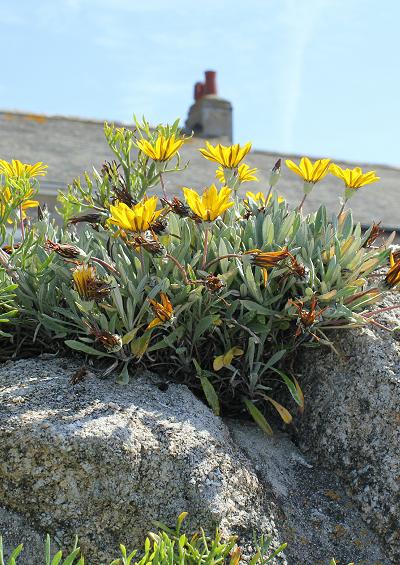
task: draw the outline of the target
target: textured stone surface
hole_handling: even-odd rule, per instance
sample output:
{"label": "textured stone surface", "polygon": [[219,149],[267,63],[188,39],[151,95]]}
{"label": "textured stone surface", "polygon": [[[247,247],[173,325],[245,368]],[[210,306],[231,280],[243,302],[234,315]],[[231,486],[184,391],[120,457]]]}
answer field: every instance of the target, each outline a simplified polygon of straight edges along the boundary
{"label": "textured stone surface", "polygon": [[277,434],[273,437],[268,437],[253,425],[230,421],[229,426],[236,444],[241,447],[252,462],[263,484],[270,489],[277,501],[284,518],[279,524],[280,536],[288,542],[286,553],[289,564],[328,565],[330,558],[334,557],[340,565],[353,562],[359,565],[387,565],[391,562],[376,535],[372,534],[361,517],[360,513],[346,494],[338,478],[332,470],[322,470],[319,466],[312,466],[287,435]]}
{"label": "textured stone surface", "polygon": [[204,526],[212,530],[218,523],[224,533],[247,533],[250,540],[252,530],[272,534],[276,542],[280,541],[274,522],[279,513],[270,494],[265,490],[247,459],[233,444],[227,426],[183,386],[171,384],[164,393],[150,379],[142,378],[125,387],[116,386],[112,379],[102,381],[93,377],[73,387],[68,379],[77,367],[71,360],[31,360],[5,364],[0,367],[0,499],[7,508],[19,511],[69,546],[74,535],[78,533],[81,547],[94,564],[114,555],[121,541],[131,547],[141,543],[155,519],[172,525],[179,513],[185,510],[190,512],[189,528]]}
{"label": "textured stone surface", "polygon": [[35,529],[27,518],[1,507],[0,508],[0,534],[3,538],[3,543],[5,556],[8,557],[12,550],[22,543],[24,547],[23,551],[18,559],[18,565],[43,565],[43,560],[44,550],[45,534]]}
{"label": "textured stone surface", "polygon": [[[351,496],[358,504],[367,522],[384,537],[389,547],[395,563],[400,563],[400,341],[390,333],[371,325],[366,329],[346,331],[332,335],[341,357],[326,349],[306,351],[298,367],[301,374],[301,381],[307,402],[305,413],[300,428],[301,447],[319,462],[341,475]],[[386,312],[378,318],[380,322],[393,328],[400,325],[400,309]],[[387,298],[381,307],[389,307],[400,303],[400,292]]]}
{"label": "textured stone surface", "polygon": [[[167,391],[160,391],[158,377],[143,377],[124,387],[116,386],[113,380],[99,380],[93,376],[73,387],[68,381],[78,366],[72,359],[32,360],[4,363],[0,368],[0,497],[7,511],[0,512],[0,524],[8,533],[14,532],[9,545],[16,545],[19,539],[31,540],[34,549],[20,565],[41,565],[42,550],[37,553],[40,542],[36,529],[48,532],[64,547],[70,547],[74,535],[78,533],[81,546],[93,565],[114,556],[120,541],[131,547],[140,544],[155,519],[173,524],[177,515],[184,510],[190,511],[189,529],[204,526],[211,530],[218,524],[224,534],[237,533],[245,554],[251,552],[253,532],[273,535],[274,543],[289,542],[286,556],[275,561],[280,564],[326,565],[328,559],[335,556],[343,563],[355,558],[357,565],[391,565],[375,536],[367,528],[343,491],[334,473],[313,468],[285,435],[267,439],[255,426],[231,422],[227,426],[182,385],[169,385]],[[14,515],[8,510],[19,510],[18,527],[14,528]]]}

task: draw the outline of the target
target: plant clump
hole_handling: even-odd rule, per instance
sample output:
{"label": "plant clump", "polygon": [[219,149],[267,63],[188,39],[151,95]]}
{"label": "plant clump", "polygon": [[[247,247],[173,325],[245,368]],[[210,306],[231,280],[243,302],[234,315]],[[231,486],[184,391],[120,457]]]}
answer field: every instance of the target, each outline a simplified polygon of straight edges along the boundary
{"label": "plant clump", "polygon": [[[96,359],[106,375],[116,370],[119,383],[126,383],[135,371],[147,368],[185,383],[205,397],[215,412],[236,413],[246,409],[266,432],[272,431],[265,417],[269,408],[289,424],[293,416],[276,398],[276,390],[282,384],[302,412],[304,397],[295,373],[295,352],[299,346],[331,345],[328,332],[333,328],[351,328],[375,321],[369,308],[400,281],[400,258],[391,253],[389,242],[373,245],[380,232],[376,223],[364,234],[345,204],[365,185],[379,180],[373,172],[343,170],[328,159],[287,161],[287,167],[305,181],[300,205],[292,209],[276,190],[281,173],[281,159],[271,169],[269,186],[255,193],[249,190],[243,198],[240,192],[243,183],[257,180],[257,170],[244,163],[252,145],[213,146],[209,143],[200,152],[209,161],[217,164],[217,182],[199,192],[196,188],[182,187],[182,193],[170,199],[165,188],[165,178],[190,166],[182,163],[178,152],[189,139],[182,136],[177,124],[152,128],[144,120],[132,130],[104,124],[105,137],[116,159],[72,182],[67,191],[58,194],[57,220],[39,206],[37,218],[27,217],[26,209],[38,206],[39,176],[46,174],[46,166],[0,161],[0,299],[1,345],[11,353],[39,342],[62,345]],[[343,180],[346,187],[340,214],[329,216],[324,205],[311,214],[303,214],[303,204],[309,193],[330,172]],[[381,282],[376,275],[390,260],[390,268]],[[163,198],[150,193],[159,189]]]}

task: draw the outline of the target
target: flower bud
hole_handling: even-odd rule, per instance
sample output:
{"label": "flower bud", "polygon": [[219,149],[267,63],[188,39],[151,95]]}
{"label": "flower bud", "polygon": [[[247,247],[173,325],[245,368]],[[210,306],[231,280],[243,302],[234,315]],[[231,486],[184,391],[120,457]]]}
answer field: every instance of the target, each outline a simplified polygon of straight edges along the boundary
{"label": "flower bud", "polygon": [[277,184],[280,178],[281,174],[281,159],[279,158],[276,162],[271,170],[269,181],[270,186],[273,187]]}

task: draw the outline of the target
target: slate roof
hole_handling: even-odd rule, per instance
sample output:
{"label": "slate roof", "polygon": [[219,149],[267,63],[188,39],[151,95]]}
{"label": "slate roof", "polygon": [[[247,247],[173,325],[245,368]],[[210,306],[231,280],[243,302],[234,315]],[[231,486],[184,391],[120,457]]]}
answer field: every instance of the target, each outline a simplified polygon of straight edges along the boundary
{"label": "slate roof", "polygon": [[[81,175],[84,170],[91,171],[93,164],[97,169],[105,159],[111,159],[113,156],[106,143],[103,132],[103,122],[76,118],[34,115],[15,112],[0,112],[0,158],[8,160],[17,158],[24,162],[32,162],[43,161],[49,165],[48,174],[41,187],[42,201],[53,201],[57,189],[62,189],[75,177]],[[368,226],[372,220],[382,220],[383,227],[390,228],[400,227],[400,169],[384,165],[363,163],[349,163],[334,161],[340,164],[352,167],[358,165],[368,170],[374,169],[381,178],[380,182],[361,190],[351,202],[355,218]],[[215,181],[215,169],[214,164],[204,159],[197,150],[205,144],[203,139],[193,138],[181,151],[182,161],[190,160],[190,168],[179,174],[169,174],[166,179],[168,193],[180,193],[181,186],[187,186],[199,189]],[[339,197],[343,191],[341,182],[330,174],[321,184],[316,187],[306,203],[305,210],[313,210],[323,202],[333,212],[339,209]],[[259,150],[254,150],[246,159],[246,163],[259,169],[260,183],[246,183],[245,188],[249,190],[266,190],[270,170],[278,157],[300,159],[298,155],[280,155],[276,153]],[[286,197],[290,204],[297,205],[302,195],[302,180],[283,166],[283,174],[278,186],[279,192]],[[209,140],[214,143],[220,140]]]}

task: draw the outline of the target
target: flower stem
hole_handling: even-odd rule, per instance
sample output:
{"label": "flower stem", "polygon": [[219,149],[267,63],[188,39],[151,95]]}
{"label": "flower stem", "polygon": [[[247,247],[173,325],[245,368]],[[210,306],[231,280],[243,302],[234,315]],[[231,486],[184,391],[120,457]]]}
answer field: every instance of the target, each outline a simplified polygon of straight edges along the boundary
{"label": "flower stem", "polygon": [[272,183],[269,187],[268,194],[267,192],[266,201],[265,199],[266,204],[268,204],[269,198],[271,194],[273,186],[272,187]]}
{"label": "flower stem", "polygon": [[209,229],[208,227],[207,227],[205,228],[204,241],[204,251],[202,265],[202,270],[205,270],[206,263],[208,250]]}
{"label": "flower stem", "polygon": [[93,257],[91,257],[91,260],[96,263],[100,265],[106,269],[107,271],[107,269],[113,273],[114,274],[119,276],[120,274],[116,269],[109,264],[103,260],[99,258]]}
{"label": "flower stem", "polygon": [[164,256],[169,259],[175,264],[182,274],[184,281],[186,285],[190,284],[185,268],[181,265],[177,259],[168,253]]}
{"label": "flower stem", "polygon": [[337,217],[339,218],[337,219],[339,219],[343,212],[347,202],[347,200],[346,198],[343,202],[343,203]]}
{"label": "flower stem", "polygon": [[165,186],[163,176],[161,171],[159,174],[160,182],[162,189],[163,194],[163,198],[167,200],[167,196]]}
{"label": "flower stem", "polygon": [[243,256],[242,255],[234,253],[230,253],[216,258],[212,260],[208,263],[205,266],[205,270],[208,270],[209,267],[218,262],[221,260],[228,258],[240,258]]}
{"label": "flower stem", "polygon": [[143,248],[141,246],[139,252],[141,266],[142,272],[143,277],[145,273],[144,255],[143,250]]}
{"label": "flower stem", "polygon": [[390,311],[400,308],[400,304],[397,304],[392,306],[383,308],[370,312],[362,313],[361,315],[365,318],[369,318],[376,315]]}
{"label": "flower stem", "polygon": [[298,207],[298,212],[300,212],[301,211],[305,201],[307,197],[307,193],[306,195],[305,193]]}
{"label": "flower stem", "polygon": [[25,239],[25,230],[23,216],[22,202],[19,207],[20,216],[21,228],[21,235],[22,243]]}

